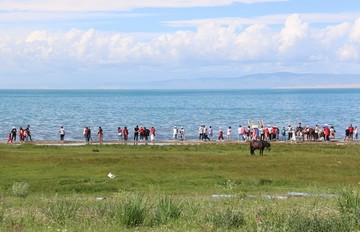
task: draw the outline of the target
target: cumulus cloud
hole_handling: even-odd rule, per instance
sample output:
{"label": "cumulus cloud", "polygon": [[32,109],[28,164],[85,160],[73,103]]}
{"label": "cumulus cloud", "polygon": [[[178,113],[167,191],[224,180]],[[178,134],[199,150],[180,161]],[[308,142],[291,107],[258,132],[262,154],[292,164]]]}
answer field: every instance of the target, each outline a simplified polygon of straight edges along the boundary
{"label": "cumulus cloud", "polygon": [[296,43],[305,37],[307,32],[308,27],[307,23],[303,22],[298,14],[293,14],[295,15],[292,15],[287,19],[285,23],[285,27],[281,30],[280,37],[280,45],[279,50],[282,54],[291,48],[296,45]]}
{"label": "cumulus cloud", "polygon": [[326,71],[329,66],[336,65],[338,59],[353,62],[360,61],[360,18],[354,22],[335,25],[322,28],[313,28],[298,15],[291,15],[283,22],[283,28],[273,28],[265,24],[254,24],[242,27],[212,23],[207,23],[200,26],[194,31],[179,30],[173,33],[158,34],[147,40],[139,39],[136,34],[126,34],[115,32],[106,32],[93,29],[84,30],[74,29],[61,33],[42,30],[34,31],[21,38],[15,38],[9,35],[0,35],[0,58],[3,64],[16,64],[19,59],[28,59],[39,63],[50,62],[65,66],[70,63],[75,63],[79,65],[124,65],[128,64],[141,66],[146,65],[162,65],[166,66],[173,65],[179,66],[214,65],[224,66],[236,64],[243,64],[252,65],[254,71],[259,64],[267,64],[267,67],[274,67],[287,64],[289,69],[297,69],[296,60],[294,59],[294,67],[287,63],[289,58],[301,53],[301,64],[317,62],[329,65],[318,68]]}
{"label": "cumulus cloud", "polygon": [[340,60],[350,61],[359,60],[360,58],[360,18],[358,19],[357,19],[353,26],[352,26],[346,42],[342,47],[338,49],[337,53]]}

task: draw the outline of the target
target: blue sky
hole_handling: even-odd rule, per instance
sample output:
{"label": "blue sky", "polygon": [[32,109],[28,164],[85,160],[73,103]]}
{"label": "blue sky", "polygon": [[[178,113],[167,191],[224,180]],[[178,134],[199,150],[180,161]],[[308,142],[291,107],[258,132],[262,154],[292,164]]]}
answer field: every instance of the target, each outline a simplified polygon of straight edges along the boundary
{"label": "blue sky", "polygon": [[0,5],[0,74],[1,88],[110,88],[114,89],[129,88],[146,88],[147,83],[156,88],[156,83],[175,80],[185,80],[190,89],[192,81],[207,78],[232,78],[253,74],[284,72],[301,73],[360,74],[360,2],[356,0],[222,0],[154,0],[127,1],[101,0],[54,0],[50,1],[36,0],[1,0]]}

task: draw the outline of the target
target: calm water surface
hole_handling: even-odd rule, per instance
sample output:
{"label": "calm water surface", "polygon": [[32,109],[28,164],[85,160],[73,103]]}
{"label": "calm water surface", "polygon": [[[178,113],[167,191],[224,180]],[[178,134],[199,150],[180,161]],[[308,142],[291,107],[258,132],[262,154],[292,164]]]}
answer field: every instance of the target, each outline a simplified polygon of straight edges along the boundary
{"label": "calm water surface", "polygon": [[300,121],[303,125],[330,124],[335,126],[338,138],[343,136],[345,128],[351,123],[355,125],[359,125],[360,99],[360,89],[313,89],[309,90],[0,90],[1,107],[0,118],[0,140],[5,140],[12,127],[31,125],[33,140],[57,140],[59,127],[63,125],[66,130],[66,140],[82,140],[82,131],[85,126],[91,126],[94,135],[99,125],[103,127],[105,140],[117,138],[116,130],[118,126],[127,126],[131,132],[135,125],[157,128],[157,139],[170,139],[173,126],[184,126],[186,131],[186,139],[196,139],[199,125],[204,124],[213,127],[216,134],[219,127],[226,128],[230,126],[235,130],[240,125],[247,125],[248,119],[256,121],[260,119],[267,125],[285,126],[289,123],[295,126]]}

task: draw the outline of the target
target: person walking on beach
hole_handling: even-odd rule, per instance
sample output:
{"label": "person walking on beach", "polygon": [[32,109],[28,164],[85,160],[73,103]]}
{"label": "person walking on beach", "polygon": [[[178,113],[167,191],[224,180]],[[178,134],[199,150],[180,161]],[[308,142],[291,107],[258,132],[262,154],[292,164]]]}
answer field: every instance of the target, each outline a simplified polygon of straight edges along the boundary
{"label": "person walking on beach", "polygon": [[129,133],[127,128],[125,125],[123,132],[124,139],[125,145],[127,143],[128,139],[128,137]]}
{"label": "person walking on beach", "polygon": [[92,134],[90,126],[88,126],[88,135],[87,135],[89,143],[93,142],[92,141]]}
{"label": "person walking on beach", "polygon": [[291,140],[293,135],[291,134],[293,133],[292,128],[290,124],[288,124],[288,129],[287,127],[288,135],[288,141],[290,141]]}
{"label": "person walking on beach", "polygon": [[26,141],[30,141],[28,140],[32,141],[32,139],[30,129],[30,125],[27,125],[27,128],[25,129],[26,131]]}
{"label": "person walking on beach", "polygon": [[185,137],[185,131],[183,125],[180,129],[179,134],[180,132],[180,140],[183,141],[184,141]]}
{"label": "person walking on beach", "polygon": [[218,140],[220,140],[224,141],[223,132],[222,128],[220,126],[219,133]]}
{"label": "person walking on beach", "polygon": [[19,133],[19,137],[20,143],[23,143],[24,141],[25,130],[21,127],[20,126],[18,133]]}
{"label": "person walking on beach", "polygon": [[345,134],[344,141],[346,141],[350,140],[349,135],[349,128],[348,126],[345,130]]}
{"label": "person walking on beach", "polygon": [[241,125],[239,125],[238,130],[238,141],[241,141],[242,139],[242,129]]}
{"label": "person walking on beach", "polygon": [[156,130],[154,126],[153,125],[150,129],[150,139],[153,144],[155,143],[155,136]]}
{"label": "person walking on beach", "polygon": [[90,143],[90,132],[91,134],[90,129],[89,127],[85,127],[83,133],[85,139],[85,143],[88,144]]}
{"label": "person walking on beach", "polygon": [[313,129],[314,129],[314,141],[317,141],[319,138],[319,126],[316,124]]}
{"label": "person walking on beach", "polygon": [[173,131],[173,139],[176,140],[177,140],[178,136],[178,130],[177,126],[174,126]]}
{"label": "person walking on beach", "polygon": [[142,129],[144,130],[143,134],[146,145],[148,141],[148,137],[150,136],[150,130],[145,127]]}
{"label": "person walking on beach", "polygon": [[134,143],[137,143],[139,139],[139,128],[137,124],[136,127],[134,129]]}
{"label": "person walking on beach", "polygon": [[261,141],[264,141],[265,139],[265,128],[264,130],[263,126],[262,124],[259,130],[260,138]]}
{"label": "person walking on beach", "polygon": [[324,141],[330,141],[330,130],[328,126],[324,126],[326,127],[323,127],[324,133]]}
{"label": "person walking on beach", "polygon": [[356,125],[354,128],[355,141],[356,140],[358,140],[358,129]]}
{"label": "person walking on beach", "polygon": [[17,131],[16,127],[13,127],[12,131],[11,129],[11,138],[12,142],[16,142],[17,132]]}
{"label": "person walking on beach", "polygon": [[199,138],[199,140],[203,140],[203,125],[201,125],[198,130]]}
{"label": "person walking on beach", "polygon": [[230,125],[227,130],[227,140],[231,140],[232,138],[232,130]]}
{"label": "person walking on beach", "polygon": [[87,133],[86,135],[87,131],[87,127],[84,127],[83,132],[83,136],[86,143],[87,141]]}
{"label": "person walking on beach", "polygon": [[122,135],[123,131],[121,127],[119,127],[117,128],[118,138],[118,139],[119,144],[122,140]]}
{"label": "person walking on beach", "polygon": [[210,138],[214,137],[213,136],[213,131],[212,126],[209,126],[208,133]]}
{"label": "person walking on beach", "polygon": [[210,141],[210,139],[208,135],[208,129],[206,126],[203,134],[203,140],[206,141],[206,140]]}
{"label": "person walking on beach", "polygon": [[281,136],[282,134],[281,140],[284,141],[286,140],[286,130],[284,126],[281,130]]}
{"label": "person walking on beach", "polygon": [[103,141],[103,128],[102,130],[101,125],[98,129],[98,140],[101,145]]}
{"label": "person walking on beach", "polygon": [[61,126],[59,131],[60,137],[60,143],[63,144],[64,144],[65,130],[63,126]]}
{"label": "person walking on beach", "polygon": [[144,139],[144,128],[142,127],[139,128],[140,141],[143,141]]}
{"label": "person walking on beach", "polygon": [[349,126],[349,137],[352,142],[353,139],[354,132],[354,128],[351,123]]}

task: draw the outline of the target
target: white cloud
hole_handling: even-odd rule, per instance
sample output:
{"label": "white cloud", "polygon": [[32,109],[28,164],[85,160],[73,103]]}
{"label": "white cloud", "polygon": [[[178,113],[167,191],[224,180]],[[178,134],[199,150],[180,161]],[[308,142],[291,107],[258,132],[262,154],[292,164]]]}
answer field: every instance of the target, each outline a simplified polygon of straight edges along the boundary
{"label": "white cloud", "polygon": [[48,37],[47,33],[44,31],[35,31],[30,34],[29,34],[25,40],[25,42],[32,43],[30,42],[43,41],[48,41],[49,38]]}
{"label": "white cloud", "polygon": [[352,27],[350,33],[349,33],[347,42],[342,47],[338,49],[337,53],[340,60],[352,61],[356,60],[357,62],[360,58],[360,18],[356,20],[356,21]]}
{"label": "white cloud", "polygon": [[[202,67],[206,68],[215,65],[219,67],[245,67],[249,71],[255,71],[259,66],[274,69],[295,71],[299,68],[309,65],[314,67],[318,64],[318,71],[326,72],[329,68],[336,69],[339,59],[343,61],[341,65],[345,68],[346,62],[350,64],[360,60],[360,18],[352,23],[343,23],[331,26],[312,28],[310,24],[304,22],[299,15],[291,15],[283,22],[284,26],[280,28],[272,28],[265,24],[253,24],[243,28],[232,25],[225,26],[221,24],[211,23],[200,25],[196,31],[180,31],[152,36],[150,40],[139,40],[136,34],[126,34],[114,32],[105,32],[93,29],[84,30],[74,29],[61,33],[42,30],[36,30],[20,38],[9,35],[0,35],[0,59],[3,65],[7,68],[11,66],[16,71],[18,67],[26,66],[30,70],[46,64],[65,68],[69,65],[85,66],[130,65],[137,67],[143,66],[174,67]],[[23,60],[30,60],[32,63],[24,63]],[[292,63],[288,63],[290,56]]]}
{"label": "white cloud", "polygon": [[138,0],[134,1],[118,0],[80,0],[76,1],[70,0],[53,0],[49,1],[37,0],[2,0],[0,3],[0,10],[11,11],[112,11],[117,10],[121,11],[139,8],[167,8],[190,7],[209,7],[227,5],[238,3],[253,4],[263,2],[283,2],[288,0],[224,0],[220,1],[216,0],[169,0],[165,1],[161,0]]}
{"label": "white cloud", "polygon": [[334,46],[338,46],[339,44],[343,42],[344,38],[348,35],[351,29],[351,23],[345,22],[347,23],[342,23],[337,25],[331,26],[327,26],[325,29],[318,31],[318,35],[317,39],[321,41],[321,43],[324,47],[328,49],[332,49]]}
{"label": "white cloud", "polygon": [[285,23],[285,27],[281,30],[280,37],[280,42],[279,51],[282,53],[286,52],[286,51],[294,46],[299,41],[305,37],[307,32],[308,26],[308,24],[303,22],[298,14],[293,14],[295,15],[292,15],[287,19]]}

